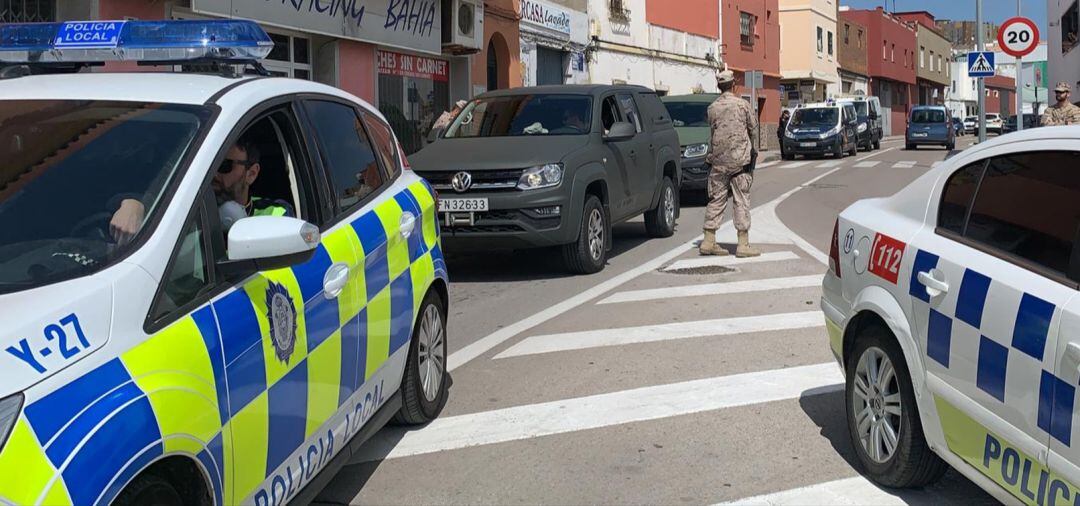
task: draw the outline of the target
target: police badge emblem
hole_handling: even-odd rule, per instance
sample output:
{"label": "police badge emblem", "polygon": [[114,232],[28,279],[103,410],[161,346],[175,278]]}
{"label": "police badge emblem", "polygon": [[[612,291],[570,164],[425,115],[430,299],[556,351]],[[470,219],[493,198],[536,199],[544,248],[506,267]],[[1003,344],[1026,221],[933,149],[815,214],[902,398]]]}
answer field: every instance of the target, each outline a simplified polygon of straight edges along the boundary
{"label": "police badge emblem", "polygon": [[281,361],[287,364],[294,351],[297,331],[297,315],[293,300],[284,285],[270,281],[266,293],[267,316],[269,323],[271,338],[275,348],[276,357]]}

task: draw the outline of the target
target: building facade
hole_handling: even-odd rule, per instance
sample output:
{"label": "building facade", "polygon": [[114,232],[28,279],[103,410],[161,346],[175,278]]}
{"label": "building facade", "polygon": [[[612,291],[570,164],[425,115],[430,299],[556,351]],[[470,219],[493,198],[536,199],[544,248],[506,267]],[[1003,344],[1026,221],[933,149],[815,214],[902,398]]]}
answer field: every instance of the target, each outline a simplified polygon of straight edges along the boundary
{"label": "building facade", "polygon": [[588,82],[585,51],[589,42],[588,29],[587,0],[519,0],[519,9],[521,13],[520,27],[520,57],[522,77],[522,84],[526,86],[556,84],[576,84]]}
{"label": "building facade", "polygon": [[[976,29],[977,25],[975,21],[938,20],[934,21],[940,32],[947,39],[955,50],[960,51],[968,51],[973,50],[976,46]],[[983,31],[984,43],[989,43],[995,40],[998,32],[999,26],[995,24],[984,22],[983,27]],[[1055,3],[1058,0],[1048,0]]]}
{"label": "building facade", "polygon": [[915,66],[917,62],[916,46],[917,42],[916,29],[909,24],[886,12],[880,7],[873,10],[843,10],[840,14],[841,19],[848,19],[868,27],[867,62],[871,94],[878,97],[883,108],[891,112],[882,116],[885,135],[903,135],[906,128],[907,114],[915,99],[914,89],[917,81]]}
{"label": "building facade", "polygon": [[839,32],[839,74],[841,81],[839,95],[869,95],[869,82],[867,56],[867,30],[865,26],[850,19],[841,18],[838,22]]}
{"label": "building facade", "polygon": [[478,55],[471,60],[471,96],[491,90],[512,88],[522,86],[521,45],[519,22],[521,17],[519,0],[483,0],[483,45]]}
{"label": "building facade", "polygon": [[780,0],[781,50],[782,98],[786,106],[825,100],[829,95],[830,86],[835,91],[839,90],[838,58],[836,41],[838,0]]}
{"label": "building facade", "polygon": [[[780,97],[780,43],[779,0],[721,0],[721,23],[722,61],[736,74],[736,86],[734,92],[749,100],[755,96],[762,145],[770,150],[780,145],[776,133],[781,108]],[[755,89],[749,79],[751,71],[760,71],[762,75],[761,85]]]}
{"label": "building facade", "polygon": [[590,84],[636,84],[654,89],[661,95],[716,91],[715,70],[718,64],[719,45],[719,2],[715,0],[681,0],[675,7],[670,0],[588,0],[591,42],[587,65]]}
{"label": "building facade", "polygon": [[1071,84],[1074,90],[1072,97],[1074,101],[1080,100],[1080,93],[1076,92],[1080,82],[1080,17],[1080,0],[1047,0],[1047,16],[1050,26],[1044,36],[1048,42],[1048,70],[1050,83],[1067,82]]}
{"label": "building facade", "polygon": [[916,68],[917,86],[917,103],[924,105],[942,105],[945,101],[945,88],[951,84],[951,70],[949,62],[952,51],[951,43],[939,32],[934,18],[929,12],[923,11],[892,13],[898,18],[907,22],[915,27],[918,57],[918,64]]}

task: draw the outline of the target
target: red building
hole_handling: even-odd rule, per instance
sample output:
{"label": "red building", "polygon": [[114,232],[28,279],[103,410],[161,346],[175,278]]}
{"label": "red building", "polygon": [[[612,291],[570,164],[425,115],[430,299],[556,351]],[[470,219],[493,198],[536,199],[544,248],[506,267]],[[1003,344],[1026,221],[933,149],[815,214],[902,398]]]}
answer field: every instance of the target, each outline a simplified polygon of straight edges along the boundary
{"label": "red building", "polygon": [[907,114],[914,100],[913,91],[917,82],[916,69],[916,59],[917,33],[915,28],[903,21],[885,12],[880,7],[873,10],[841,10],[841,19],[847,19],[863,25],[867,28],[867,64],[870,81],[870,93],[880,99],[883,108],[892,111],[882,119],[886,135],[903,135],[906,128]]}
{"label": "red building", "polygon": [[770,147],[779,146],[775,133],[780,113],[780,49],[779,0],[721,0],[722,46],[721,58],[736,75],[736,93],[749,97],[752,93],[746,81],[746,71],[763,71],[762,87],[757,89],[758,117],[763,145]]}
{"label": "red building", "polygon": [[1014,114],[1015,98],[1013,95],[1016,89],[1015,79],[1011,77],[999,75],[984,79],[986,92],[985,107],[987,113],[996,113],[1001,115],[1003,120]]}

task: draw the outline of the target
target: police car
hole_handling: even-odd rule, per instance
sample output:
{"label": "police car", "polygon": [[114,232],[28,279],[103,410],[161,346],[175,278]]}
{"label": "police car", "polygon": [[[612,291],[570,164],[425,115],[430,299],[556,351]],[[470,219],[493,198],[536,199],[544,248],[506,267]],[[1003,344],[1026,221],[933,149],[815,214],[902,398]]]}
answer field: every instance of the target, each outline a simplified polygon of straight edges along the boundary
{"label": "police car", "polygon": [[824,280],[822,304],[832,349],[846,375],[845,405],[851,441],[866,474],[882,485],[897,487],[920,486],[936,481],[950,465],[1002,501],[1038,504],[1078,504],[1080,498],[1080,422],[1076,416],[1080,378],[1080,247],[1080,128],[1041,128],[1004,137],[968,149],[929,172],[890,198],[858,201],[839,215],[832,238],[829,271]]}
{"label": "police car", "polygon": [[[0,129],[0,438],[0,504],[279,504],[311,496],[364,439],[391,419],[420,424],[437,416],[446,400],[447,271],[440,248],[434,191],[408,168],[389,126],[375,108],[338,89],[300,80],[243,75],[273,47],[268,36],[253,22],[215,21],[62,23],[0,26]],[[217,75],[172,72],[108,73],[70,72],[108,60],[132,60],[200,67]]]}

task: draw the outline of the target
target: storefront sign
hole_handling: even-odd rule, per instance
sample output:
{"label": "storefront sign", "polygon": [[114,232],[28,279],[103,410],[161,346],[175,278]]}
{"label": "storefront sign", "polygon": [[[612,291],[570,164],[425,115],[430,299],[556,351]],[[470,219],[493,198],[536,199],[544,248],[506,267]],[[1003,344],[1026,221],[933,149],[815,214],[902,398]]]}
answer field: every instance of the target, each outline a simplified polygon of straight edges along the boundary
{"label": "storefront sign", "polygon": [[441,1],[437,0],[191,0],[193,10],[198,13],[216,16],[243,18],[300,31],[353,39],[383,45],[401,47],[434,54],[441,54]]}
{"label": "storefront sign", "polygon": [[571,14],[566,10],[548,3],[536,0],[521,0],[520,4],[522,15],[521,23],[526,24],[530,24],[567,35],[571,34]]}
{"label": "storefront sign", "polygon": [[449,81],[449,63],[445,60],[386,51],[378,51],[377,56],[378,73],[384,74],[425,79],[436,81],[445,82]]}

